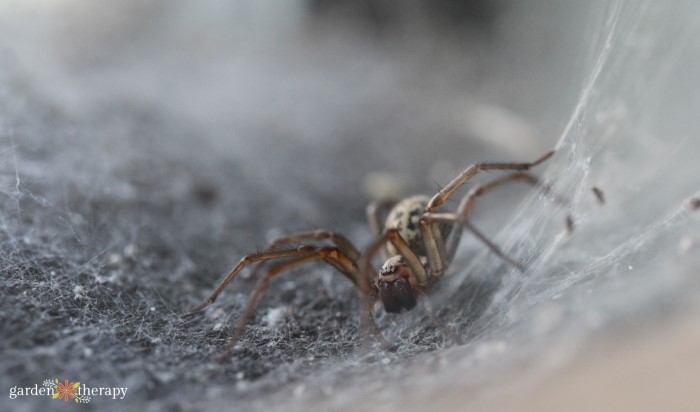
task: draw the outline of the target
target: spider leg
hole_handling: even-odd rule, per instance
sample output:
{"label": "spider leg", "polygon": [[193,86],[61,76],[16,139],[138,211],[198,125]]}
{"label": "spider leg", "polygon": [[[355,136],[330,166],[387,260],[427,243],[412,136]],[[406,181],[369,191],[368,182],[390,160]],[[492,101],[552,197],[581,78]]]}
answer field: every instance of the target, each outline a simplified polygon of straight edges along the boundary
{"label": "spider leg", "polygon": [[458,213],[463,214],[469,218],[471,215],[475,203],[478,198],[498,187],[514,181],[520,181],[535,186],[539,183],[538,179],[533,175],[523,172],[513,174],[504,176],[481,185],[473,187],[462,200],[458,209]]}
{"label": "spider leg", "polygon": [[441,276],[448,261],[442,234],[441,235],[439,226],[431,223],[430,219],[422,216],[419,222],[423,241],[425,248],[431,275],[437,277]]}
{"label": "spider leg", "polygon": [[[541,184],[537,177],[525,172],[519,172],[496,179],[481,185],[473,187],[462,200],[455,213],[470,219],[476,200],[494,189],[512,182],[523,182],[533,186],[540,186],[548,195],[551,191],[547,185]],[[457,247],[461,238],[462,231],[453,231],[450,235],[446,242],[447,257],[449,262],[452,260],[456,252]],[[561,204],[567,205],[568,201],[560,197],[555,197],[555,201]]]}
{"label": "spider leg", "polygon": [[403,238],[398,230],[394,228],[387,228],[379,239],[377,239],[367,251],[361,261],[360,269],[365,273],[370,273],[371,267],[371,262],[377,252],[389,242],[396,248],[400,255],[402,255],[412,270],[413,274],[409,280],[412,284],[423,286],[427,285],[429,280],[428,275],[419,258],[410,248],[408,244]]}
{"label": "spider leg", "polygon": [[[373,234],[378,237],[381,236],[384,229],[384,224],[383,215],[391,209],[397,202],[392,201],[373,201],[367,206],[366,212],[368,221]],[[382,259],[385,260],[389,258],[386,248],[381,248],[379,252]]]}
{"label": "spider leg", "polygon": [[[225,351],[221,356],[220,361],[224,361],[228,357],[245,330],[250,317],[260,297],[267,287],[271,279],[286,270],[314,261],[323,260],[340,270],[342,274],[351,279],[356,286],[358,286],[365,296],[373,297],[377,295],[375,290],[362,290],[363,284],[359,279],[360,274],[354,262],[347,257],[342,251],[337,248],[331,247],[325,247],[276,265],[272,267],[260,281],[257,286],[251,294],[245,309],[240,319],[233,335]],[[374,317],[370,317],[370,324],[373,326],[373,330],[383,343],[388,343],[381,333],[373,318]]]}
{"label": "spider leg", "polygon": [[367,217],[370,227],[372,231],[375,236],[380,236],[384,228],[384,222],[381,216],[388,211],[394,206],[396,202],[392,201],[372,201],[368,206],[366,210]]}
{"label": "spider leg", "polygon": [[[372,299],[364,298],[363,301],[362,316],[361,318],[365,324],[363,330],[367,331],[367,326],[377,339],[385,350],[393,352],[397,349],[397,346],[386,339],[381,331],[374,318],[373,306],[376,299]],[[367,339],[364,339],[364,344],[367,345]]]}
{"label": "spider leg", "polygon": [[[437,226],[430,223],[434,219],[435,213],[432,218],[429,214],[420,219],[421,228],[428,260],[433,274],[440,276],[445,266],[445,262],[451,262],[454,256],[463,231],[455,230],[451,232],[443,247],[442,238],[439,233],[434,233]],[[484,184],[473,187],[462,200],[455,215],[464,217],[465,221],[470,219],[476,199],[494,189],[509,183],[519,181],[535,186],[540,186],[547,193],[551,192],[549,187],[541,184],[535,176],[525,172],[518,172],[498,178]],[[512,259],[507,257],[480,233],[472,226],[467,228],[474,232],[476,236],[487,244],[492,250],[511,264],[516,262]],[[568,204],[567,200],[556,196],[555,201],[564,204]],[[520,265],[514,264],[520,269]]]}
{"label": "spider leg", "polygon": [[314,230],[312,231],[295,233],[279,237],[273,240],[269,245],[269,249],[275,249],[284,244],[294,243],[309,240],[329,240],[335,244],[347,257],[354,261],[360,258],[360,253],[348,239],[341,234],[327,230]]}
{"label": "spider leg", "polygon": [[198,306],[192,309],[186,316],[202,311],[215,301],[224,288],[250,263],[269,260],[279,258],[291,257],[303,255],[308,255],[316,250],[316,248],[309,246],[301,246],[297,248],[275,251],[268,251],[251,254],[242,258],[239,262],[219,285],[217,288],[208,299]]}
{"label": "spider leg", "polygon": [[452,330],[441,321],[437,316],[435,312],[431,301],[427,294],[420,292],[420,296],[423,303],[426,311],[435,325],[440,331],[451,339],[454,343],[458,345],[462,345],[463,343],[462,339]]}
{"label": "spider leg", "polygon": [[[333,243],[348,257],[355,262],[359,259],[360,253],[354,245],[344,236],[338,233],[326,230],[316,230],[312,231],[294,233],[276,238],[268,245],[268,250],[274,250],[285,244],[294,243],[311,240],[329,240]],[[265,261],[259,261],[248,274],[247,279],[253,279]]]}
{"label": "spider leg", "polygon": [[[453,230],[445,244],[438,225],[433,224],[435,213],[427,212],[420,220],[420,227],[428,261],[432,276],[441,276],[446,266],[452,260],[463,231]],[[474,203],[476,198],[497,187],[513,181],[521,180],[533,185],[538,185],[538,179],[527,173],[521,172],[502,177],[482,185],[473,187],[463,199],[455,215],[462,216],[466,219],[470,218]],[[472,226],[464,225],[471,230],[497,254],[503,257],[503,253],[494,245]],[[507,261],[512,264],[514,260],[506,257]]]}
{"label": "spider leg", "polygon": [[[551,188],[547,185],[542,184],[537,177],[525,172],[520,172],[507,175],[483,184],[473,187],[462,200],[456,211],[457,215],[464,216],[470,220],[474,205],[477,199],[482,196],[497,188],[512,182],[521,182],[541,188],[545,194],[551,194]],[[461,237],[462,231],[457,230],[452,232],[446,241],[447,262],[452,261],[456,252]],[[569,201],[557,195],[553,199],[558,203],[564,205],[569,205]]]}
{"label": "spider leg", "polygon": [[476,163],[466,169],[458,176],[431,198],[427,206],[428,212],[434,212],[436,208],[442,204],[460,187],[475,175],[484,170],[528,170],[542,163],[551,157],[555,151],[550,151],[535,161],[528,163]]}
{"label": "spider leg", "polygon": [[[503,252],[471,223],[466,216],[455,213],[431,213],[427,212],[420,218],[429,223],[440,222],[458,224],[470,231],[495,254],[508,263],[515,267],[522,272],[524,272],[524,268],[521,264],[510,257]],[[427,235],[431,236],[431,231]],[[426,239],[426,243],[431,241]]]}
{"label": "spider leg", "polygon": [[[526,172],[519,172],[498,178],[484,184],[473,187],[467,194],[460,205],[459,209],[468,217],[470,217],[475,202],[477,198],[485,194],[498,187],[514,181],[519,181],[541,188],[546,195],[552,195],[552,190],[548,185],[542,184],[538,178]],[[556,195],[553,201],[565,206],[569,206],[569,201],[562,197]]]}

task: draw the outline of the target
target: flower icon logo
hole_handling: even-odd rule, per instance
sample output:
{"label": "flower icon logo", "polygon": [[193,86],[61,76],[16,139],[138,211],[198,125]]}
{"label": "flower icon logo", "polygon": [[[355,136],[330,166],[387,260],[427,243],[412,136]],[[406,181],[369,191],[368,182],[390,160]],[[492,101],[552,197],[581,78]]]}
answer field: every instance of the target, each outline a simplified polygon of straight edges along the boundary
{"label": "flower icon logo", "polygon": [[80,382],[70,382],[66,380],[62,383],[59,382],[57,378],[56,378],[53,386],[55,390],[55,392],[51,399],[62,399],[66,401],[73,398],[76,403],[80,402],[79,398],[76,395],[77,389],[80,385]]}

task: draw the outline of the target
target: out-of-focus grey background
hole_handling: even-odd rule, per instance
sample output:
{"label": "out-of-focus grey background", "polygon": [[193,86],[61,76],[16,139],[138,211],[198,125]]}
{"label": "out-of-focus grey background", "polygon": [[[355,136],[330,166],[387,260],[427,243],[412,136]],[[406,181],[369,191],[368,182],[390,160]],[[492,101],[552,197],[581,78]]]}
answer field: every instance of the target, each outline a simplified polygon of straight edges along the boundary
{"label": "out-of-focus grey background", "polygon": [[[644,337],[697,312],[698,216],[690,206],[698,191],[697,74],[699,59],[697,5],[688,0],[672,7],[648,1],[613,0],[584,3],[503,0],[379,2],[281,1],[126,2],[46,1],[4,1],[0,6],[0,213],[2,404],[12,410],[38,410],[63,401],[28,397],[8,398],[11,386],[29,386],[58,377],[97,386],[129,387],[124,401],[94,397],[85,407],[98,409],[203,410],[218,408],[284,410],[417,409],[510,408],[493,401],[515,393],[532,393],[530,405],[550,395],[536,388],[602,347],[634,348]],[[217,363],[254,283],[239,278],[204,315],[185,320],[179,316],[203,300],[240,256],[259,250],[278,234],[317,228],[339,230],[364,249],[372,239],[363,214],[366,204],[375,196],[435,192],[472,161],[530,161],[555,146],[558,154],[536,172],[568,202],[521,187],[500,190],[478,205],[474,221],[512,255],[527,263],[525,274],[513,272],[466,235],[451,276],[433,297],[441,318],[466,340],[456,347],[417,311],[399,318],[377,311],[379,326],[399,347],[397,354],[361,348],[357,296],[348,281],[321,265],[293,271],[275,280],[256,311],[246,334],[226,364]],[[606,204],[598,205],[590,191],[594,185],[605,190]],[[575,219],[574,235],[565,234],[565,216]],[[614,393],[595,407],[611,406]]]}

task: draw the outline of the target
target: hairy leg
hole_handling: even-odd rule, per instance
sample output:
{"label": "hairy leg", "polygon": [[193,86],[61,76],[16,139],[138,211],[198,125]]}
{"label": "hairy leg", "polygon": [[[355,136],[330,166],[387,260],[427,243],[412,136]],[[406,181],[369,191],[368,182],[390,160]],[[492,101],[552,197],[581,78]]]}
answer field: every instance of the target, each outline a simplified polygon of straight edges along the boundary
{"label": "hairy leg", "polygon": [[[227,359],[230,353],[240,339],[246,327],[250,317],[256,305],[272,278],[285,271],[304,264],[315,261],[323,260],[340,270],[342,274],[351,279],[357,285],[365,283],[358,280],[361,275],[354,263],[338,248],[326,247],[317,250],[309,254],[303,255],[273,266],[260,281],[249,297],[246,307],[239,321],[232,337],[225,351],[221,356],[220,361]],[[370,318],[371,324],[374,326],[373,331],[380,336],[380,340],[383,344],[387,342],[379,330],[373,318]],[[364,296],[372,297],[376,296],[376,292],[367,291],[363,291]]]}
{"label": "hairy leg", "polygon": [[524,267],[521,264],[510,257],[503,252],[468,220],[465,216],[454,213],[426,213],[420,218],[429,223],[440,222],[456,224],[460,225],[471,232],[494,253],[502,259],[522,272],[524,271]]}
{"label": "hairy leg", "polygon": [[[360,253],[354,245],[344,236],[335,232],[327,230],[313,230],[313,231],[293,233],[279,237],[270,242],[267,250],[275,250],[281,246],[293,243],[314,240],[320,241],[329,240],[334,244],[348,257],[355,262],[360,258]],[[265,261],[259,261],[248,274],[247,279],[253,279]]]}
{"label": "hairy leg", "polygon": [[392,228],[387,228],[379,239],[377,239],[367,251],[362,259],[359,268],[365,273],[370,273],[372,260],[378,251],[382,248],[389,242],[396,248],[399,253],[406,261],[412,270],[412,277],[411,282],[423,286],[428,284],[428,275],[419,258],[410,248],[406,242],[401,236],[399,230]]}
{"label": "hairy leg", "polygon": [[463,344],[461,338],[453,331],[442,322],[437,316],[435,312],[431,301],[427,294],[421,292],[420,296],[423,303],[426,311],[435,325],[440,331],[451,339],[455,344],[459,345]]}
{"label": "hairy leg", "polygon": [[[534,186],[541,186],[548,193],[550,188],[541,185],[536,177],[527,173],[519,172],[498,178],[484,184],[473,187],[462,200],[459,205],[455,214],[462,216],[470,220],[474,205],[477,199],[497,188],[513,182],[522,182]],[[447,258],[451,261],[454,257],[455,253],[461,238],[462,231],[456,230],[451,233],[446,243]]]}
{"label": "hairy leg", "polygon": [[[452,219],[447,217],[451,214],[429,214],[421,219],[421,226],[431,268],[434,273],[442,273],[446,262],[450,262],[453,259],[462,234],[461,230],[453,230],[445,243],[444,253],[441,249],[439,236],[435,236],[432,232],[426,229],[437,226],[429,223],[432,217],[433,222],[436,216],[445,216],[444,222],[459,221],[458,215],[467,223],[470,219],[476,199],[497,188],[513,182],[523,182],[533,186],[540,186],[546,193],[550,193],[550,187],[541,184],[535,176],[525,172],[518,172],[498,178],[486,183],[473,187],[462,200]],[[495,253],[504,258],[508,263],[513,264],[520,269],[522,269],[513,259],[506,256],[488,239],[471,225],[466,226]],[[569,204],[565,199],[557,197],[558,203]]]}
{"label": "hairy leg", "polygon": [[313,253],[317,249],[311,246],[301,246],[296,248],[276,251],[268,251],[251,254],[243,257],[219,285],[209,298],[199,305],[191,310],[187,315],[191,315],[198,312],[202,311],[215,301],[223,290],[246,266],[252,263],[265,261],[273,259],[303,256]]}
{"label": "hairy leg", "polygon": [[391,201],[372,201],[367,207],[366,211],[367,217],[370,227],[372,231],[375,236],[380,236],[384,229],[384,224],[383,215],[391,209],[397,202]]}
{"label": "hairy leg", "polygon": [[442,204],[460,187],[479,172],[486,170],[528,170],[542,163],[550,158],[555,152],[551,151],[534,161],[529,163],[476,163],[466,169],[458,176],[431,198],[427,206],[428,212],[434,212],[436,208]]}
{"label": "hairy leg", "polygon": [[[381,236],[384,230],[384,215],[397,203],[393,201],[374,201],[369,204],[366,210],[368,222],[373,234],[377,237]],[[385,260],[389,258],[386,248],[381,248],[379,252],[382,259]]]}
{"label": "hairy leg", "polygon": [[427,257],[429,264],[431,276],[440,277],[448,264],[447,256],[443,236],[438,225],[431,223],[429,219],[421,218],[419,222],[423,241],[425,248]]}

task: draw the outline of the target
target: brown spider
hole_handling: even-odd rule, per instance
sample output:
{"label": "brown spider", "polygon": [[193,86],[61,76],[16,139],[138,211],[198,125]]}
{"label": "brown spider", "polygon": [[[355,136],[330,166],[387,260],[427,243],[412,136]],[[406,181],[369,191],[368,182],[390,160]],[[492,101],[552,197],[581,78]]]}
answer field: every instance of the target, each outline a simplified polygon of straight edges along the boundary
{"label": "brown spider", "polygon": [[[437,326],[454,340],[459,341],[458,337],[443,325],[434,314],[426,293],[442,276],[455,255],[461,236],[462,230],[454,230],[457,224],[471,232],[493,252],[505,261],[522,271],[522,266],[506,255],[469,221],[476,198],[495,188],[514,181],[520,181],[533,185],[539,184],[537,178],[525,172],[549,159],[555,152],[551,151],[531,163],[477,163],[470,166],[432,197],[417,195],[409,197],[397,203],[372,203],[367,210],[370,226],[378,238],[363,255],[344,235],[325,230],[295,233],[275,239],[266,250],[243,257],[207,300],[190,311],[187,316],[202,311],[215,301],[224,288],[249,264],[257,262],[251,272],[251,276],[269,259],[290,258],[270,268],[251,294],[244,312],[221,360],[226,359],[242,335],[256,303],[272,278],[285,270],[314,261],[325,261],[351,280],[364,297],[363,318],[386,349],[394,348],[383,336],[373,317],[373,306],[380,298],[387,312],[400,313],[415,308],[418,296],[422,298],[427,311]],[[510,170],[519,171],[472,188],[463,199],[454,213],[435,212],[459,187],[482,170]],[[280,246],[312,240],[328,240],[334,245],[321,247],[306,245],[284,249]],[[376,253],[381,253],[385,261],[378,274],[370,266]],[[388,214],[382,226],[382,214],[388,210]]]}

